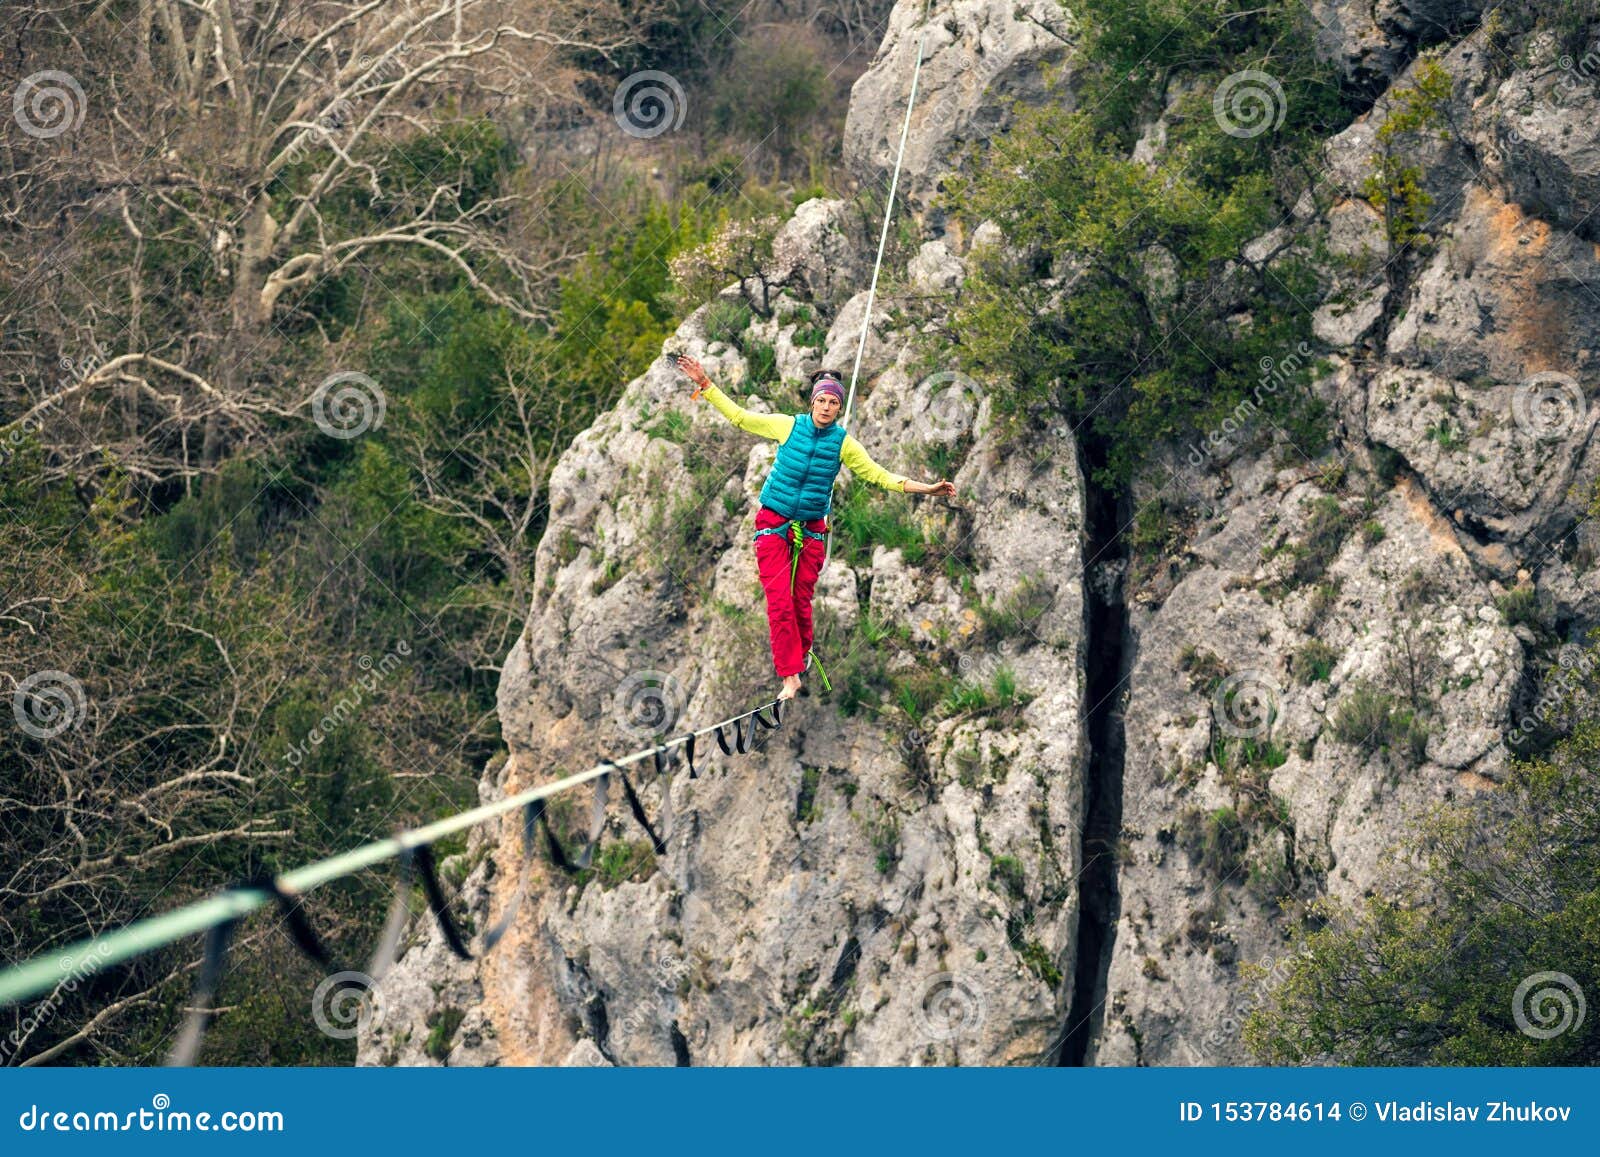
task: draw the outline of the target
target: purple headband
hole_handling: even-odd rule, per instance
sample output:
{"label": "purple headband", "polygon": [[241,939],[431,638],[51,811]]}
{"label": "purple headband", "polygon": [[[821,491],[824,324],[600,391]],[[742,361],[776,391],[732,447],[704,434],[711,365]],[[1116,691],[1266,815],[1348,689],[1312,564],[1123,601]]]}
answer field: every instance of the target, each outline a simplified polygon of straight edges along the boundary
{"label": "purple headband", "polygon": [[814,385],[811,392],[811,400],[815,401],[819,396],[825,393],[832,393],[842,404],[845,398],[841,384],[836,380],[829,378],[823,378]]}

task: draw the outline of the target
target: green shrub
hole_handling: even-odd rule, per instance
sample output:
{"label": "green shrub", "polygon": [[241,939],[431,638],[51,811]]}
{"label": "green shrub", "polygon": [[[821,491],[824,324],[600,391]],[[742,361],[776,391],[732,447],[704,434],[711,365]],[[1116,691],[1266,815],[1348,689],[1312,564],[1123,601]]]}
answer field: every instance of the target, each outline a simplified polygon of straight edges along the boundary
{"label": "green shrub", "polygon": [[1363,684],[1353,688],[1342,700],[1334,719],[1333,732],[1336,739],[1371,754],[1386,750],[1407,754],[1416,764],[1425,760],[1428,729],[1412,708],[1399,705],[1395,697],[1368,684]]}
{"label": "green shrub", "polygon": [[991,862],[991,875],[1001,883],[1005,890],[1013,899],[1020,900],[1026,896],[1026,887],[1025,872],[1021,863],[1015,856],[1002,855],[993,858]]}
{"label": "green shrub", "polygon": [[[1072,10],[1082,19],[1083,41],[1072,79],[1075,101],[1053,100],[1020,112],[1007,132],[976,145],[972,175],[947,180],[945,200],[962,221],[994,220],[1022,261],[995,250],[974,262],[951,323],[971,367],[990,371],[1013,387],[996,397],[996,413],[1024,425],[1040,411],[1061,414],[1105,450],[1092,463],[1096,482],[1121,486],[1131,478],[1155,445],[1236,421],[1258,429],[1305,412],[1308,442],[1325,423],[1304,409],[1312,370],[1310,314],[1318,301],[1318,273],[1303,254],[1285,249],[1251,285],[1251,325],[1230,325],[1228,295],[1188,294],[1183,286],[1211,284],[1220,264],[1285,218],[1306,185],[1315,181],[1320,143],[1352,120],[1357,109],[1316,49],[1313,28],[1294,7],[1223,0],[1206,21],[1189,20],[1170,0],[1088,0]],[[1283,122],[1256,138],[1231,134],[1211,108],[1212,92],[1230,73],[1268,67],[1282,91]],[[1127,156],[1140,130],[1161,108],[1176,73],[1199,80],[1169,119],[1168,148],[1149,166]],[[1044,280],[1057,262],[1074,266],[1072,294]],[[1274,367],[1273,390],[1260,390],[1263,364]],[[1303,164],[1303,177],[1284,179]]]}
{"label": "green shrub", "polygon": [[[1552,761],[1513,765],[1502,787],[1435,806],[1400,840],[1395,857],[1407,867],[1401,896],[1386,887],[1353,905],[1319,899],[1291,929],[1291,941],[1272,968],[1243,965],[1242,978],[1265,997],[1245,1022],[1243,1039],[1257,1060],[1269,1065],[1592,1066],[1600,1055],[1600,1017],[1594,1016],[1592,982],[1600,973],[1600,782],[1592,756],[1599,741],[1591,695],[1576,731],[1553,750]],[[1561,1031],[1528,1032],[1528,1018],[1547,1015]],[[1589,1016],[1572,999],[1574,983],[1589,993]],[[1565,982],[1528,986],[1528,979],[1555,973]]]}
{"label": "green shrub", "polygon": [[768,383],[777,381],[777,363],[775,349],[771,344],[763,341],[746,340],[740,343],[748,365],[748,373],[746,381],[753,387],[761,383]]}
{"label": "green shrub", "polygon": [[947,672],[939,668],[921,668],[903,675],[899,678],[896,689],[896,697],[898,704],[914,724],[920,724],[927,713],[937,704],[952,692],[954,681]]}
{"label": "green shrub", "polygon": [[1331,496],[1325,496],[1312,500],[1304,538],[1292,551],[1296,559],[1291,572],[1292,583],[1301,585],[1318,580],[1337,555],[1354,522],[1354,516],[1345,511],[1337,499]]}
{"label": "green shrub", "polygon": [[1333,648],[1320,640],[1312,639],[1291,656],[1290,668],[1291,674],[1300,684],[1308,685],[1315,682],[1328,680],[1332,670],[1339,658],[1339,653]]}
{"label": "green shrub", "polygon": [[1190,687],[1207,695],[1211,694],[1229,674],[1229,668],[1223,660],[1210,651],[1192,644],[1186,644],[1179,653],[1177,658],[1179,669],[1187,674]]}
{"label": "green shrub", "polygon": [[1225,806],[1209,811],[1198,808],[1187,809],[1179,818],[1177,840],[1192,862],[1197,862],[1209,873],[1222,879],[1230,878],[1241,867],[1248,844],[1248,834],[1241,820],[1233,808]]}
{"label": "green shrub", "polygon": [[1533,587],[1527,586],[1512,590],[1496,600],[1496,605],[1507,626],[1513,627],[1522,624],[1538,626],[1539,622],[1537,594]]}
{"label": "green shrub", "polygon": [[839,562],[852,566],[868,565],[874,547],[880,545],[890,549],[901,549],[908,564],[919,565],[926,555],[927,545],[923,531],[915,524],[902,496],[897,500],[881,491],[863,484],[852,484],[835,506],[830,524],[833,531],[832,548]]}
{"label": "green shrub", "polygon": [[448,1007],[431,1012],[425,1022],[430,1030],[423,1049],[427,1055],[441,1063],[447,1059],[457,1031],[465,1018],[465,1011],[454,1007]]}

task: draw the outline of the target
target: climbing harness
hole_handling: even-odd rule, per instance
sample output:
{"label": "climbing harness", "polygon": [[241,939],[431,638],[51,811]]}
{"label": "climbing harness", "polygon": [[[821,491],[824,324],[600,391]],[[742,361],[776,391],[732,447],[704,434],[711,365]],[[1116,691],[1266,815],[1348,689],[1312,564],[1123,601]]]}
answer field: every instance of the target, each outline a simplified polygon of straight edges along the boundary
{"label": "climbing harness", "polygon": [[817,532],[806,529],[803,523],[797,520],[790,520],[785,524],[756,531],[751,541],[758,541],[762,536],[784,534],[788,536],[791,553],[791,595],[795,592],[797,578],[797,567],[806,539],[826,541],[827,532]]}
{"label": "climbing harness", "polygon": [[814,660],[818,670],[824,692],[833,690],[820,659],[813,650],[808,650],[806,657],[806,665],[805,669],[809,669]]}

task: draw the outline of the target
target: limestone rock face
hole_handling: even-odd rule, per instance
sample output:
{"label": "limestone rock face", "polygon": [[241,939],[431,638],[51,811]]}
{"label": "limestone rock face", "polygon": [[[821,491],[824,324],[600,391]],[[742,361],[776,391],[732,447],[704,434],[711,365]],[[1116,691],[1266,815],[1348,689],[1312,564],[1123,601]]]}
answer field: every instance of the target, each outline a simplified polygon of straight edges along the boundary
{"label": "limestone rock face", "polygon": [[897,3],[874,61],[853,86],[843,148],[851,169],[886,193],[895,162],[920,41],[924,55],[898,189],[920,209],[926,208],[942,176],[951,169],[963,146],[980,143],[1007,124],[1013,104],[1047,100],[1047,69],[1062,67],[1074,37],[1069,9],[1051,0],[956,0],[923,30],[921,4]]}
{"label": "limestone rock face", "polygon": [[[669,852],[656,858],[614,799],[604,843],[625,859],[576,881],[537,861],[532,892],[508,939],[474,967],[453,963],[431,935],[422,935],[384,984],[396,1012],[362,1042],[365,1063],[1044,1064],[1058,1043],[1071,995],[1083,796],[1082,482],[1070,433],[1047,429],[1019,442],[991,420],[984,388],[964,375],[923,371],[915,327],[891,330],[880,294],[850,429],[888,469],[920,477],[930,448],[960,449],[962,507],[886,494],[902,516],[927,525],[941,552],[909,562],[903,550],[837,542],[819,588],[818,615],[834,624],[821,660],[844,680],[869,651],[886,657],[882,682],[913,676],[942,685],[990,686],[1003,668],[1019,693],[1008,711],[965,713],[923,733],[909,720],[802,698],[755,754],[727,759],[703,739],[696,780],[681,765],[668,783],[639,781],[652,817],[671,793]],[[503,670],[498,707],[510,758],[484,780],[492,799],[649,743],[653,730],[632,717],[643,704],[674,734],[746,711],[775,690],[749,525],[774,449],[731,427],[663,362],[629,385],[618,404],[575,440],[553,471],[551,518],[537,552],[535,604]],[[818,351],[792,347],[795,332],[825,322],[824,360],[850,365],[864,312],[864,292],[830,310],[827,285],[793,276],[768,319],[757,319],[745,339],[791,348],[796,369]],[[797,410],[801,397],[769,382],[752,394],[743,352],[707,337],[702,308],[672,339],[750,409]],[[500,918],[525,865],[513,822],[473,842],[474,882],[493,871],[494,901],[473,910],[477,928]],[[493,1047],[427,1048],[427,1019],[467,997],[493,1028]],[[1027,630],[981,625],[976,607],[1005,607],[1024,596],[1036,610]],[[937,245],[923,253],[924,277],[959,281],[963,263]],[[805,224],[804,241],[779,259],[821,268],[805,245],[830,236],[823,224]],[[812,204],[799,217],[825,223],[839,206]]]}
{"label": "limestone rock face", "polygon": [[[1101,540],[1102,496],[1080,469],[1079,431],[1061,414],[1005,421],[999,383],[976,380],[930,339],[968,280],[974,250],[1009,244],[993,221],[962,237],[925,214],[921,246],[885,279],[868,325],[849,429],[884,467],[912,477],[954,476],[958,502],[842,490],[817,599],[818,650],[836,689],[800,698],[748,756],[723,757],[710,741],[659,779],[648,759],[631,771],[649,816],[671,829],[657,857],[613,786],[595,867],[574,876],[525,851],[518,816],[478,828],[452,871],[473,945],[525,895],[501,945],[462,963],[421,920],[359,1039],[361,1064],[1042,1064],[1056,1060],[1068,1023],[1089,1020],[1089,1064],[1248,1064],[1241,1023],[1283,973],[1290,923],[1313,899],[1406,893],[1417,867],[1393,856],[1419,810],[1493,788],[1557,649],[1600,623],[1600,530],[1588,514],[1600,468],[1592,356],[1600,335],[1593,215],[1600,189],[1592,88],[1566,87],[1553,39],[1530,35],[1513,58],[1489,44],[1479,0],[1315,0],[1324,51],[1372,94],[1371,109],[1325,143],[1322,183],[1225,271],[1237,279],[1291,245],[1328,259],[1307,345],[1274,361],[1315,364],[1313,394],[1327,409],[1328,445],[1309,454],[1248,408],[1184,446],[1150,447],[1152,466],[1121,500],[1119,526],[1156,510],[1166,531],[1126,557]],[[775,448],[731,427],[659,360],[567,448],[554,470],[527,625],[505,658],[497,702],[507,753],[485,769],[479,794],[492,801],[747,710],[775,691],[750,525]],[[708,302],[671,340],[748,409],[798,412],[810,370],[855,364],[875,244],[842,201],[814,200],[798,207],[774,246],[769,307],[731,339]],[[1015,100],[1047,100],[1040,65],[1066,60],[1073,26],[1057,4],[956,0],[933,23],[902,186],[924,208],[963,144],[1003,125]],[[1421,242],[1399,251],[1367,185],[1388,122],[1430,46],[1452,77],[1447,132],[1398,142],[1428,195]],[[905,0],[853,95],[845,149],[859,178],[888,181],[923,7]],[[1107,702],[1120,726],[1120,810],[1114,895],[1085,897],[1091,771],[1118,763],[1091,745],[1090,710]],[[555,827],[581,845],[592,800],[586,787],[551,804]],[[1153,246],[1146,257],[1163,293],[1181,298],[1173,255]],[[1112,914],[1102,958],[1079,952],[1102,898]],[[1131,157],[1152,164],[1167,146],[1158,120]],[[1097,599],[1126,608],[1126,634],[1109,639]],[[769,347],[777,381],[753,381],[754,351]]]}
{"label": "limestone rock face", "polygon": [[1320,49],[1352,82],[1379,90],[1410,61],[1416,49],[1452,39],[1464,32],[1488,6],[1487,0],[1310,0],[1309,9],[1318,26],[1317,38]]}

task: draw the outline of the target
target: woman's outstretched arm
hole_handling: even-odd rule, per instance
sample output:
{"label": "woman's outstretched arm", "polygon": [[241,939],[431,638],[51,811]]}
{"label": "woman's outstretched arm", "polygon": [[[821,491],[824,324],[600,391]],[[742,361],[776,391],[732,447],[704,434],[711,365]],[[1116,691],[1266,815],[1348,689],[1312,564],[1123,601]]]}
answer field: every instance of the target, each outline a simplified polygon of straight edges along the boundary
{"label": "woman's outstretched arm", "polygon": [[935,482],[923,482],[892,473],[873,461],[859,441],[847,434],[840,451],[843,464],[864,481],[888,490],[914,494],[940,495],[954,497],[956,493],[953,482],[942,480]]}
{"label": "woman's outstretched arm", "polygon": [[686,355],[677,355],[675,359],[678,368],[690,378],[716,409],[738,428],[761,437],[783,442],[790,435],[793,425],[793,416],[785,414],[762,414],[747,410],[737,405],[713,384],[698,361]]}

